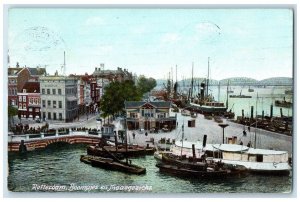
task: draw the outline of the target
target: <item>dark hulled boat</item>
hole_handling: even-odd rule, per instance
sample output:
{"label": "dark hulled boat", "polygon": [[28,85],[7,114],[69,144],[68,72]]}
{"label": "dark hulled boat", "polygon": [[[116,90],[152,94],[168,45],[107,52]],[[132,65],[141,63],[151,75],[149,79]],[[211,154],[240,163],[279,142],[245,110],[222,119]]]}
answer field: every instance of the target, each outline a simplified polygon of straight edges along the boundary
{"label": "dark hulled boat", "polygon": [[239,94],[241,95],[229,95],[230,98],[252,98],[252,96],[247,95],[243,95]]}
{"label": "dark hulled boat", "polygon": [[214,170],[208,167],[207,170],[197,170],[183,167],[176,165],[167,164],[161,163],[156,164],[156,165],[159,169],[162,172],[173,175],[178,176],[196,178],[194,177],[205,178],[210,178],[208,179],[224,177],[231,173],[231,171],[229,170]]}
{"label": "dark hulled boat", "polygon": [[[220,161],[213,161],[213,159],[207,159],[204,151],[200,158],[196,158],[196,153],[195,146],[193,143],[192,150],[193,156],[188,158],[182,154],[183,145],[181,148],[181,155],[176,155],[172,153],[162,153],[162,158],[160,163],[155,165],[161,170],[159,171],[174,175],[195,178],[209,178],[207,179],[216,178],[222,178],[230,175],[231,176],[244,172],[245,170],[230,168]],[[205,147],[206,143],[206,136],[204,136],[203,147]],[[182,133],[182,141],[184,135]],[[183,125],[182,130],[183,132]]]}
{"label": "dark hulled boat", "polygon": [[285,100],[285,98],[282,100],[275,100],[275,106],[280,107],[291,108],[293,104],[292,102],[288,101]]}
{"label": "dark hulled boat", "polygon": [[101,147],[97,146],[88,146],[87,149],[87,154],[90,155],[105,157],[109,157],[109,154],[108,156],[107,151],[122,159],[127,155],[127,157],[133,157],[149,155],[153,155],[155,151],[155,148],[151,147],[132,146],[128,146],[127,150],[126,147],[122,145],[118,145],[120,146],[105,146]]}
{"label": "dark hulled boat", "polygon": [[82,155],[80,159],[80,161],[81,161],[85,163],[90,164],[95,167],[98,167],[109,170],[114,170],[123,172],[131,174],[144,174],[146,173],[146,169],[136,165],[130,163],[132,162],[130,160],[129,163],[121,161],[115,158],[107,158],[96,156]]}

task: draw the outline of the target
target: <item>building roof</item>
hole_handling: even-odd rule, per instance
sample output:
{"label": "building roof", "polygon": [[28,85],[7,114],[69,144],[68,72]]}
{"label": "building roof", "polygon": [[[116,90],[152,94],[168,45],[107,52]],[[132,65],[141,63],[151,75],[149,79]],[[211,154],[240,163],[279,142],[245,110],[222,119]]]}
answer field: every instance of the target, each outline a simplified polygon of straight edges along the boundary
{"label": "building roof", "polygon": [[39,82],[26,82],[23,88],[24,89],[26,89],[26,92],[29,93],[40,93],[40,86]]}
{"label": "building roof", "polygon": [[9,67],[8,70],[8,75],[11,76],[16,75],[24,69],[27,69],[29,72],[31,76],[37,76],[44,75],[46,73],[46,69],[45,68],[41,68],[37,67],[38,68],[21,67]]}
{"label": "building roof", "polygon": [[42,68],[36,67],[38,68],[27,68],[32,76],[36,76],[45,75],[46,71],[46,68]]}
{"label": "building roof", "polygon": [[125,109],[130,108],[139,108],[146,104],[149,104],[155,107],[156,108],[170,108],[171,106],[171,102],[159,101],[161,102],[154,102],[138,101],[125,101]]}
{"label": "building roof", "polygon": [[14,67],[9,67],[8,70],[8,75],[11,76],[16,75],[24,68]]}

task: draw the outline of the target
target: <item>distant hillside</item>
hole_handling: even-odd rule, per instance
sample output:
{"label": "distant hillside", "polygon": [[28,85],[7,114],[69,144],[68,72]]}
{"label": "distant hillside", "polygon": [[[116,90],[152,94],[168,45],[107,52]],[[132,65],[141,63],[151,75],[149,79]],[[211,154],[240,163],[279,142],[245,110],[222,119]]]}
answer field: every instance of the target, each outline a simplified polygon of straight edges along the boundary
{"label": "distant hillside", "polygon": [[[209,81],[210,85],[218,85],[219,81],[221,85],[227,85],[229,80],[229,85],[235,86],[234,85],[240,86],[257,84],[262,85],[281,85],[279,84],[286,85],[293,85],[293,78],[287,77],[275,77],[269,78],[262,80],[261,81],[246,77],[231,77],[233,78],[229,78],[221,80],[220,81],[212,79]],[[178,81],[180,87],[189,86],[191,83],[191,78],[190,78]],[[162,88],[164,82],[166,85],[167,80],[161,79],[157,79],[157,89]],[[198,85],[200,83],[205,81],[205,78],[194,78],[194,85]]]}
{"label": "distant hillside", "polygon": [[266,79],[265,79],[258,82],[262,85],[271,85],[275,83],[280,84],[278,85],[283,84],[288,84],[292,85],[293,83],[293,78],[287,77],[274,77]]}
{"label": "distant hillside", "polygon": [[245,77],[231,77],[233,78],[229,78],[221,80],[220,79],[220,84],[223,85],[227,85],[229,81],[229,85],[250,85],[258,82],[259,81],[251,78]]}

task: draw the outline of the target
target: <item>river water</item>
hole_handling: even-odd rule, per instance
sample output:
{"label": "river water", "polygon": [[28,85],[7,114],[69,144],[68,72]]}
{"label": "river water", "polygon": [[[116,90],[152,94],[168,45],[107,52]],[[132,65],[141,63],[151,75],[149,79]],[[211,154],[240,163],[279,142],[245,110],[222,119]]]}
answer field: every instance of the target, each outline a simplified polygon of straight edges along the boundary
{"label": "river water", "polygon": [[33,186],[40,185],[56,185],[65,186],[70,189],[74,183],[76,187],[91,186],[98,186],[98,188],[87,191],[79,187],[77,191],[73,189],[70,191],[85,192],[100,192],[105,193],[120,192],[124,193],[125,191],[112,190],[110,187],[122,186],[133,186],[148,187],[143,192],[154,194],[157,193],[217,193],[289,193],[292,189],[292,176],[274,176],[252,175],[237,176],[226,179],[209,180],[180,178],[160,173],[158,168],[155,165],[156,161],[153,156],[149,156],[131,159],[133,163],[147,168],[147,173],[141,176],[125,174],[117,171],[108,171],[80,162],[79,156],[86,153],[86,145],[58,145],[51,145],[44,150],[38,151],[30,152],[25,156],[20,156],[17,154],[9,154],[9,166],[8,189],[15,192],[19,192],[46,191],[44,190],[36,190]]}

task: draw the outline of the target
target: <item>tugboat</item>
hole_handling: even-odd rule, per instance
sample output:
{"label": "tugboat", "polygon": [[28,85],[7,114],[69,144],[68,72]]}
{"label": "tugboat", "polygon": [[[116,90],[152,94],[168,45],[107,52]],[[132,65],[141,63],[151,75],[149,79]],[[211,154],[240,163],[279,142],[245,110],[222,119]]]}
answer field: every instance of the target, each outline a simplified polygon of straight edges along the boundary
{"label": "tugboat", "polygon": [[[128,156],[129,152],[128,153],[127,136],[127,130],[125,130],[125,150],[124,155],[126,159],[126,161],[125,162],[120,160],[112,153],[108,150],[107,150],[103,144],[98,146],[103,146],[98,148],[101,149],[101,154],[105,153],[110,157],[108,158],[101,156],[91,156],[87,155],[85,156],[81,156],[80,160],[83,162],[90,164],[95,167],[98,167],[109,170],[114,170],[131,174],[144,174],[146,173],[146,169],[131,163],[131,160],[128,160]],[[127,124],[125,128],[127,129]],[[117,150],[117,145],[115,147]],[[126,125],[126,120],[125,123]]]}
{"label": "tugboat", "polygon": [[242,95],[242,89],[239,95],[229,95],[230,98],[252,98],[252,96],[248,95]]}
{"label": "tugboat", "polygon": [[[211,159],[206,158],[206,156],[204,152],[197,154],[198,156],[201,155],[200,159],[196,157],[195,144],[192,144],[192,150],[193,156],[188,158],[184,155],[182,155],[183,150],[183,145],[181,147],[180,155],[177,154],[177,152],[171,153],[162,153],[162,157],[161,162],[157,163],[155,167],[158,167],[160,171],[171,175],[198,178],[206,178],[210,179],[215,178],[221,178],[226,177],[230,175],[235,175],[247,170],[245,169],[235,169],[232,167],[225,166],[225,164],[220,161],[216,162]],[[183,144],[184,128],[182,125],[182,144]],[[204,148],[206,144],[206,136],[205,134],[203,144]]]}
{"label": "tugboat", "polygon": [[288,101],[285,100],[285,96],[283,99],[284,100],[275,100],[275,106],[289,108],[291,108],[293,104],[292,102]]}

